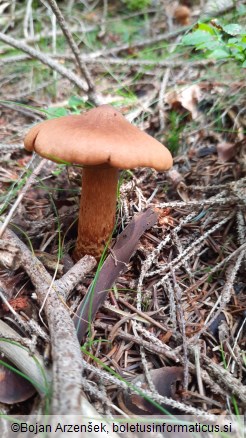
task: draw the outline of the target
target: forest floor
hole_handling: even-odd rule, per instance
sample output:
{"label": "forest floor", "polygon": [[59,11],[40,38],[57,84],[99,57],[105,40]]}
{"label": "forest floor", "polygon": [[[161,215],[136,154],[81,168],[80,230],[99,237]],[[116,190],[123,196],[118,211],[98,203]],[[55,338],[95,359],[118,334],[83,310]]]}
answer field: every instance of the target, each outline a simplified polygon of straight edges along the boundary
{"label": "forest floor", "polygon": [[[96,304],[90,320],[90,331],[81,338],[84,373],[81,382],[85,396],[99,414],[151,415],[168,412],[198,415],[243,414],[246,406],[245,373],[246,364],[245,347],[246,290],[245,275],[245,187],[246,177],[245,146],[245,70],[235,61],[216,61],[181,43],[187,27],[173,18],[174,10],[170,5],[163,11],[161,1],[141,12],[122,8],[122,1],[114,4],[83,2],[78,6],[71,2],[62,9],[93,82],[91,97],[71,80],[28,54],[18,43],[30,47],[81,78],[80,72],[57,23],[44,5],[27,8],[22,2],[16,2],[15,10],[7,5],[0,18],[1,31],[18,42],[14,45],[0,39],[0,180],[1,220],[12,235],[1,229],[0,258],[2,266],[0,273],[0,320],[11,327],[13,332],[6,334],[0,324],[1,338],[9,339],[8,351],[2,350],[4,342],[0,342],[0,349],[11,363],[33,382],[27,366],[16,362],[16,353],[10,348],[15,341],[39,356],[47,375],[51,372],[55,348],[66,348],[66,344],[54,347],[56,332],[48,315],[52,305],[52,295],[45,312],[41,312],[38,280],[20,250],[19,238],[25,245],[36,264],[42,262],[42,275],[58,285],[72,266],[70,256],[75,245],[81,180],[81,168],[42,160],[23,149],[23,140],[30,127],[45,119],[84,112],[98,102],[112,104],[132,122],[167,146],[173,154],[174,162],[172,169],[164,173],[144,168],[122,172],[119,187],[117,220],[112,243],[133,219],[149,208],[157,214],[154,225],[143,233],[129,262],[118,275],[99,309]],[[23,377],[13,384],[13,373],[2,357],[1,364],[4,384],[0,390],[1,412],[6,414],[33,413],[48,393],[34,391]],[[82,298],[103,267],[103,262],[87,268],[87,273],[68,286],[68,290],[58,303],[72,318],[76,313]],[[198,1],[190,7],[189,26],[198,21],[202,12]],[[242,19],[233,8],[220,15],[220,20],[231,23]],[[139,392],[139,381],[146,382]]]}

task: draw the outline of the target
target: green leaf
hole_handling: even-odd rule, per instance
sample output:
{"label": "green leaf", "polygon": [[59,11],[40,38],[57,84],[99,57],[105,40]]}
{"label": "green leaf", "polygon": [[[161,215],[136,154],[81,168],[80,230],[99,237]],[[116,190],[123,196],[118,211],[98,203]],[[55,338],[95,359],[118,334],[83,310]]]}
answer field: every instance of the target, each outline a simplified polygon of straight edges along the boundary
{"label": "green leaf", "polygon": [[223,31],[230,35],[237,35],[245,33],[243,30],[242,26],[239,26],[241,25],[234,23],[233,23],[223,26]]}
{"label": "green leaf", "polygon": [[213,51],[209,54],[209,58],[220,59],[222,59],[230,57],[230,54],[226,51],[222,49],[217,49]]}
{"label": "green leaf", "polygon": [[182,43],[185,45],[198,45],[204,43],[208,43],[214,40],[214,37],[209,33],[205,31],[199,30],[197,30],[193,32],[193,33],[185,35],[182,39]]}
{"label": "green leaf", "polygon": [[238,38],[232,37],[234,38],[229,38],[228,40],[228,44],[234,44],[232,45],[237,44],[238,44],[239,41]]}
{"label": "green leaf", "polygon": [[68,115],[68,111],[64,108],[63,107],[59,108],[58,108],[51,107],[46,110],[47,118],[50,119],[56,118]]}
{"label": "green leaf", "polygon": [[202,31],[204,31],[210,33],[211,35],[215,35],[216,33],[213,27],[205,23],[199,23],[198,25],[198,29]]}
{"label": "green leaf", "polygon": [[242,53],[244,52],[246,48],[246,44],[241,42],[231,43],[231,39],[229,43],[229,40],[228,43],[225,45],[232,50],[236,50],[238,52],[242,52]]}
{"label": "green leaf", "polygon": [[242,16],[246,14],[246,6],[242,4],[240,5],[239,5],[237,10],[238,14]]}
{"label": "green leaf", "polygon": [[233,53],[233,54],[235,58],[236,59],[242,62],[243,62],[245,58],[243,54],[237,52]]}
{"label": "green leaf", "polygon": [[222,44],[218,41],[211,41],[207,43],[198,44],[197,47],[197,49],[204,50],[213,50],[220,49],[220,48],[225,46],[226,45]]}
{"label": "green leaf", "polygon": [[246,68],[246,59],[242,65],[243,68]]}
{"label": "green leaf", "polygon": [[68,106],[71,107],[75,107],[76,109],[79,105],[79,107],[84,105],[84,100],[81,98],[77,96],[71,96],[68,102]]}

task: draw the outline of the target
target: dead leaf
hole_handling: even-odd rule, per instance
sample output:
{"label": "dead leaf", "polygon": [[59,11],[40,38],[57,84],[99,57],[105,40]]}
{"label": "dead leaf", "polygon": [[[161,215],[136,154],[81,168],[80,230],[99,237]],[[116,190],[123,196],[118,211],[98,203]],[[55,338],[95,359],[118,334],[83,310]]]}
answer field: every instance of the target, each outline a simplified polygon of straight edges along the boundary
{"label": "dead leaf", "polygon": [[162,209],[158,208],[154,208],[154,211],[159,215],[158,218],[158,225],[163,226],[172,226],[174,225],[174,221],[171,215],[170,216],[171,208]]}
{"label": "dead leaf", "polygon": [[14,246],[3,240],[0,240],[0,265],[1,265],[8,269],[16,270],[20,267],[19,252],[18,248]]}
{"label": "dead leaf", "polygon": [[[162,396],[175,399],[177,396],[177,383],[182,381],[183,375],[183,367],[163,367],[158,369],[150,370],[150,376],[157,392]],[[118,396],[118,402],[121,409],[130,415],[154,415],[162,413],[156,406],[139,394],[130,394],[126,391],[121,391]],[[131,385],[143,390],[148,388],[148,387],[144,373],[131,380]],[[162,405],[167,411],[172,412],[174,411],[171,407]]]}
{"label": "dead leaf", "polygon": [[166,175],[167,177],[170,181],[172,185],[172,186],[177,187],[177,186],[180,182],[184,180],[183,176],[179,173],[179,171],[174,168],[171,168],[170,170],[166,172]]}
{"label": "dead leaf", "polygon": [[[32,311],[32,305],[30,301],[29,297],[25,296],[20,296],[9,300],[9,303],[10,305],[16,312],[23,311],[29,315],[31,315]],[[8,306],[5,304],[3,304],[2,307],[5,312],[9,312],[10,311]]]}
{"label": "dead leaf", "polygon": [[235,143],[224,142],[217,144],[218,161],[225,162],[229,161],[235,156],[236,152],[236,145]]}
{"label": "dead leaf", "polygon": [[197,104],[201,99],[202,95],[200,86],[196,84],[192,85],[183,87],[178,90],[174,90],[169,92],[165,95],[165,100],[172,108],[177,110],[182,108],[187,110],[191,113],[192,119],[196,119],[199,114]]}
{"label": "dead leaf", "polygon": [[158,216],[150,207],[147,210],[133,217],[129,224],[126,227],[120,234],[111,250],[111,252],[105,261],[101,269],[96,282],[91,284],[73,319],[76,328],[79,341],[80,342],[88,329],[95,316],[98,309],[106,299],[108,292],[121,272],[127,269],[129,261],[136,249],[139,240],[143,233],[157,222]]}
{"label": "dead leaf", "polygon": [[[36,391],[34,387],[23,377],[19,375],[15,372],[9,369],[4,365],[0,364],[0,403],[11,404],[18,403],[26,400],[30,398]],[[12,366],[8,360],[4,358],[5,363]]]}

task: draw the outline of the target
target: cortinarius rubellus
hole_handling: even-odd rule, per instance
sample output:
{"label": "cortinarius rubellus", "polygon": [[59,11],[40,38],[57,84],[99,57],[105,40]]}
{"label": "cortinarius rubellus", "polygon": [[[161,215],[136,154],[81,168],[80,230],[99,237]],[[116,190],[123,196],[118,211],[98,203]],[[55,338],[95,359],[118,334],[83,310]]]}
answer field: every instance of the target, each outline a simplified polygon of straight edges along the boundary
{"label": "cortinarius rubellus", "polygon": [[78,234],[74,255],[76,261],[86,254],[92,255],[99,259],[112,233],[115,221],[117,186],[119,169],[126,169],[140,167],[150,167],[160,171],[168,170],[172,165],[172,158],[168,149],[162,144],[127,121],[121,113],[109,105],[102,105],[80,115],[72,115],[45,121],[33,127],[26,136],[24,142],[25,147],[29,152],[33,150],[43,157],[56,162],[65,162],[83,165],[82,180],[82,190],[79,215]]}

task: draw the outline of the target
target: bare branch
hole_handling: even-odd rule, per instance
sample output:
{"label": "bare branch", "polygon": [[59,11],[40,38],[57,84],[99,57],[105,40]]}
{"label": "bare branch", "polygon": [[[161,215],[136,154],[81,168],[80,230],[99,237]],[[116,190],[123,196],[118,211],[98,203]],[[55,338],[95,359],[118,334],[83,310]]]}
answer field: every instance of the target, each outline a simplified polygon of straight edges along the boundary
{"label": "bare branch", "polygon": [[63,15],[55,0],[47,0],[47,4],[48,3],[57,19],[57,20],[70,47],[74,55],[80,70],[80,71],[86,82],[88,87],[89,94],[93,93],[94,95],[95,91],[94,84],[93,85],[92,79],[88,70],[84,62],[81,57],[79,49],[75,42],[73,37],[70,31]]}
{"label": "bare branch", "polygon": [[[80,346],[76,334],[73,322],[68,311],[59,297],[59,287],[54,282],[52,286],[52,278],[38,259],[33,255],[22,241],[11,231],[7,229],[4,235],[8,242],[17,248],[19,257],[20,263],[28,274],[36,290],[38,300],[41,307],[44,301],[44,307],[49,327],[52,346],[53,370],[53,396],[52,403],[53,413],[65,414],[70,413],[76,414],[81,414],[81,404],[88,404],[81,390],[81,376],[82,370]],[[92,258],[87,256],[88,262]]]}
{"label": "bare branch", "polygon": [[73,72],[65,68],[48,56],[27,45],[26,44],[15,39],[0,32],[0,40],[13,47],[26,53],[31,57],[38,60],[53,70],[57,71],[60,75],[67,79],[75,85],[81,90],[85,93],[88,93],[88,87],[86,83],[81,79]]}
{"label": "bare branch", "polygon": [[16,200],[10,210],[3,224],[0,229],[0,238],[1,238],[3,234],[15,212],[17,208],[26,194],[27,191],[30,187],[35,181],[37,176],[46,163],[46,161],[44,158],[43,160],[39,159],[39,163],[29,178],[27,182],[20,192]]}
{"label": "bare branch", "polygon": [[[181,59],[167,59],[158,61],[154,60],[132,59],[117,57],[98,57],[94,58],[93,53],[90,55],[81,55],[81,60],[86,62],[87,64],[98,65],[117,65],[125,67],[138,67],[153,66],[154,68],[163,67],[169,67],[173,69],[177,69],[181,67],[194,68],[204,68],[211,64],[214,64],[214,61],[210,59],[199,60],[193,61],[185,61]],[[0,65],[8,64],[12,64],[14,62],[20,62],[28,60],[30,56],[24,55],[18,55],[5,58],[0,59]],[[52,54],[48,53],[47,56],[52,59],[72,61],[74,58],[71,54]]]}

